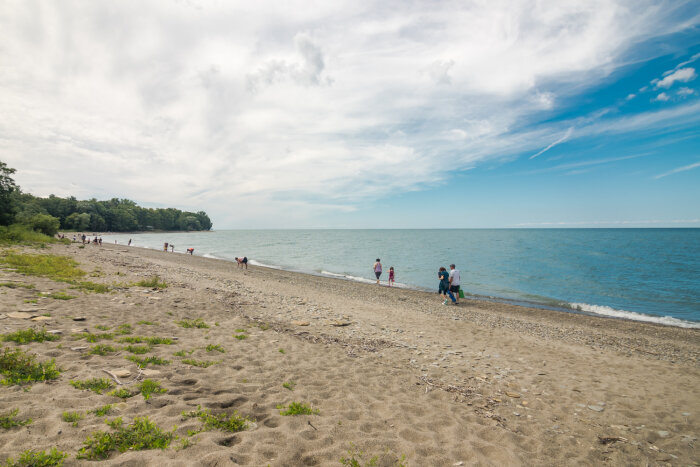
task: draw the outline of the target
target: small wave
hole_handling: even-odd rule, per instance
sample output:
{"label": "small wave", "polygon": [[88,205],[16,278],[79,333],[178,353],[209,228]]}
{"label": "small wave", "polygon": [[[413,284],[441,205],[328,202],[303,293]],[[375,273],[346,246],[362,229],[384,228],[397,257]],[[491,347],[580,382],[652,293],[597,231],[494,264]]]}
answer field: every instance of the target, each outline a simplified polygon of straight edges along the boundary
{"label": "small wave", "polygon": [[328,271],[322,270],[321,273],[323,275],[340,278],[357,282],[368,283],[375,283],[376,281],[362,277],[354,276],[346,274],[342,274],[334,273]]}
{"label": "small wave", "polygon": [[599,315],[619,318],[631,320],[648,322],[685,328],[693,328],[700,329],[700,323],[691,322],[667,316],[660,317],[622,310],[617,310],[610,307],[597,305],[591,305],[583,303],[571,303],[569,305],[572,309],[585,312]]}
{"label": "small wave", "polygon": [[248,259],[250,260],[247,261],[252,265],[263,267],[271,269],[282,270],[282,268],[278,266],[261,263],[257,261]]}
{"label": "small wave", "polygon": [[218,257],[214,255],[208,253],[204,253],[206,254],[201,255],[206,258],[217,259],[224,259],[219,257]]}

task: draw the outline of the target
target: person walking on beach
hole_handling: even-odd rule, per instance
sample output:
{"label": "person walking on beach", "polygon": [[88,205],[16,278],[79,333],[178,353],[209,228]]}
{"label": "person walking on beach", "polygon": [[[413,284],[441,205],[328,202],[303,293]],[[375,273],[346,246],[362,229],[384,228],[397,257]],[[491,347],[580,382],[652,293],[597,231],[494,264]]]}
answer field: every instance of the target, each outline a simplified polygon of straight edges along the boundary
{"label": "person walking on beach", "polygon": [[450,290],[449,279],[449,274],[445,267],[440,267],[438,272],[439,284],[438,293],[442,300],[444,300],[442,304],[447,306],[448,302],[447,297],[449,296],[453,303],[456,303],[455,297]]}
{"label": "person walking on beach", "polygon": [[132,239],[129,239],[128,244],[128,246],[130,246],[132,242]]}
{"label": "person walking on beach", "polygon": [[389,272],[389,277],[388,282],[390,287],[393,286],[393,285],[395,281],[394,268],[395,267],[391,266]]}
{"label": "person walking on beach", "polygon": [[454,304],[458,305],[459,303],[460,275],[460,271],[456,268],[455,264],[450,264],[450,270],[449,277],[450,291],[454,296]]}
{"label": "person walking on beach", "polygon": [[380,285],[380,277],[382,273],[382,266],[379,258],[377,258],[375,263],[373,267],[376,278],[376,283]]}

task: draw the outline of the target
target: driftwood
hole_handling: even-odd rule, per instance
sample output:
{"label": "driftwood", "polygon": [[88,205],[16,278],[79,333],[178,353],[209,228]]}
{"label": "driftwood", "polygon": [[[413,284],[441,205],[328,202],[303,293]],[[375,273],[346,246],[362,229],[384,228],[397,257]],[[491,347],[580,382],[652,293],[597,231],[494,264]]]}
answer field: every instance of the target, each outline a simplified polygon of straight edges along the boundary
{"label": "driftwood", "polygon": [[122,385],[123,383],[119,380],[115,374],[108,370],[104,369],[102,370],[109,375],[115,381],[117,385]]}

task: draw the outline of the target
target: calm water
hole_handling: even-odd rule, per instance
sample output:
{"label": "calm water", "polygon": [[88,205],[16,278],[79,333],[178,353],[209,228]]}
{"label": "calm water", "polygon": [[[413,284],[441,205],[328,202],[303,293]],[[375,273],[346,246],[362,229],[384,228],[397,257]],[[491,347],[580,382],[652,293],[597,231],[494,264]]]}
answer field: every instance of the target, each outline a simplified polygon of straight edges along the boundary
{"label": "calm water", "polygon": [[377,257],[381,258],[385,273],[382,279],[386,281],[388,268],[394,266],[398,286],[437,290],[437,268],[454,262],[461,271],[462,287],[467,293],[498,300],[509,300],[534,305],[690,327],[700,327],[700,229],[507,229],[485,230],[457,229],[453,230],[236,230],[195,233],[116,234],[103,236],[104,242],[126,244],[131,237],[133,246],[161,249],[165,241],[175,244],[177,253],[194,246],[195,254],[231,260],[237,256],[247,256],[251,263],[316,274],[343,277],[350,280],[373,282],[372,264]]}

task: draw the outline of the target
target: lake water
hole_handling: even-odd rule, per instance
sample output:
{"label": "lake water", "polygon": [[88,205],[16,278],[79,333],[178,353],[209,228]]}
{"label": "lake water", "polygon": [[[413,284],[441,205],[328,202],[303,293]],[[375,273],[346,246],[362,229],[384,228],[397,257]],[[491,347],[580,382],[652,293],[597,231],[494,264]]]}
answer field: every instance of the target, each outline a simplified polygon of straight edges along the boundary
{"label": "lake water", "polygon": [[389,266],[395,267],[397,286],[437,290],[437,270],[454,262],[461,272],[462,286],[466,293],[485,299],[508,301],[536,306],[662,323],[671,325],[700,328],[700,229],[474,229],[398,230],[226,230],[210,232],[175,233],[109,234],[103,236],[103,242],[126,244],[131,237],[133,246],[162,249],[164,241],[175,244],[177,253],[193,246],[196,255],[232,260],[237,256],[247,256],[251,263],[289,270],[366,282],[374,282],[372,266],[376,258],[381,258],[384,268],[383,283],[387,279]]}

